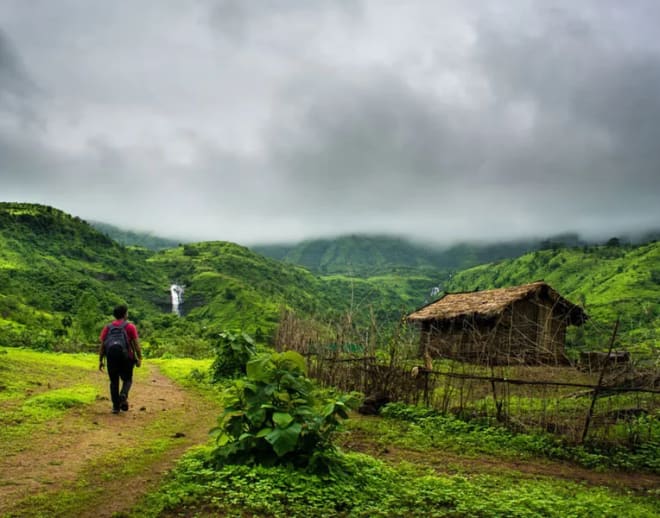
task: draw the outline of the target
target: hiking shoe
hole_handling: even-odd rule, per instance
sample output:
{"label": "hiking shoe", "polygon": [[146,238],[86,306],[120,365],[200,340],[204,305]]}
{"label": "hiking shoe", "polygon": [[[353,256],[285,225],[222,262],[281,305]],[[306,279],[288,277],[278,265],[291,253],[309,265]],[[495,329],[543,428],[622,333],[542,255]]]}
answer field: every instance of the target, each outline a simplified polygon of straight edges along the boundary
{"label": "hiking shoe", "polygon": [[113,414],[119,414],[120,410],[119,408],[113,408],[112,411]]}
{"label": "hiking shoe", "polygon": [[128,411],[129,407],[128,400],[127,402],[127,397],[124,395],[121,396],[120,405],[120,409],[124,411]]}

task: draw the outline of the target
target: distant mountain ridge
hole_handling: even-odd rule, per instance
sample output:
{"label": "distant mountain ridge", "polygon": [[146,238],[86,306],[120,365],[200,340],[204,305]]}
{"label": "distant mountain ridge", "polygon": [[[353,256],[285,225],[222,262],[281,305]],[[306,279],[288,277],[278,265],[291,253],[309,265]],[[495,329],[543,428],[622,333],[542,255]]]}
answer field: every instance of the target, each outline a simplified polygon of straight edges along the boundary
{"label": "distant mountain ridge", "polygon": [[550,236],[489,243],[467,241],[446,246],[423,243],[400,236],[357,234],[329,238],[304,240],[299,243],[249,246],[252,250],[265,256],[304,267],[315,273],[323,275],[342,274],[365,277],[408,270],[448,273],[462,270],[483,264],[510,259],[535,251],[603,245],[611,241],[621,245],[641,245],[659,239],[660,231],[649,231],[614,236],[600,242],[581,238],[578,234],[569,232]]}
{"label": "distant mountain ridge", "polygon": [[445,247],[423,244],[401,237],[369,235],[356,235],[342,236],[332,239],[321,239],[307,240],[297,244],[285,245],[255,245],[250,248],[263,255],[286,262],[299,265],[319,274],[345,273],[360,276],[368,276],[393,271],[401,268],[430,270],[441,272],[454,271],[489,262],[515,257],[545,246],[573,246],[582,242],[577,235],[567,234],[548,239],[515,240],[501,243],[460,243]]}
{"label": "distant mountain ridge", "polygon": [[180,241],[161,237],[151,233],[141,232],[123,229],[113,225],[96,221],[89,221],[89,224],[112,239],[125,246],[137,246],[156,251],[175,247],[182,243]]}

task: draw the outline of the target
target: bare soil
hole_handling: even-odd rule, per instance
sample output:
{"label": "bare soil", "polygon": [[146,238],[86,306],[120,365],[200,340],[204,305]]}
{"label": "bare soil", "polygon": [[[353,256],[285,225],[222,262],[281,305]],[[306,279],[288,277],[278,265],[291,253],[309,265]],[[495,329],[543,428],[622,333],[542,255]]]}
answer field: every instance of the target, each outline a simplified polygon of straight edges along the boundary
{"label": "bare soil", "polygon": [[[147,372],[134,379],[129,411],[116,415],[111,413],[111,405],[107,397],[101,397],[93,404],[67,412],[64,417],[51,423],[48,429],[33,435],[23,450],[13,455],[0,457],[0,514],[21,512],[21,502],[28,497],[84,488],[95,493],[92,506],[77,510],[76,517],[105,517],[130,509],[142,496],[155,487],[180,456],[190,447],[208,441],[208,430],[213,427],[220,410],[214,403],[184,390],[159,372],[157,366],[146,364]],[[126,466],[122,476],[114,476],[113,455],[128,446],[137,451],[140,461],[136,467]],[[109,394],[107,374],[90,373],[89,382],[98,385],[100,394]],[[166,453],[159,455],[151,449],[159,440]]]}

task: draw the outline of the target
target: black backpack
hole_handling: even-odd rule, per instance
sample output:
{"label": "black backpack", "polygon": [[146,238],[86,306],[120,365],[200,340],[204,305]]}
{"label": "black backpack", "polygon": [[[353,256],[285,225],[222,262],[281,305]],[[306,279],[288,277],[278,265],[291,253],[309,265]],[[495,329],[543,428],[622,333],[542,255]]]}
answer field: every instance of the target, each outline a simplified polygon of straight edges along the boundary
{"label": "black backpack", "polygon": [[129,349],[129,341],[127,333],[125,329],[128,323],[125,321],[118,325],[112,323],[107,326],[107,333],[103,343],[105,355],[109,358],[126,360],[130,358]]}

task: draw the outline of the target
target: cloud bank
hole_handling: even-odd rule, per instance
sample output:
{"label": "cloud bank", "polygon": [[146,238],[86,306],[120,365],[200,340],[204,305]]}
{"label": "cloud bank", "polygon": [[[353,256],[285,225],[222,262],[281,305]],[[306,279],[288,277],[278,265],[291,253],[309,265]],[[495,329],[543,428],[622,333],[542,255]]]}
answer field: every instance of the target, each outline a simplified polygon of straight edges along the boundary
{"label": "cloud bank", "polygon": [[507,2],[382,2],[362,0],[195,1],[87,2],[24,2],[17,0],[0,5],[0,199],[46,203],[85,218],[184,239],[223,239],[249,244],[362,232],[395,233],[439,242],[511,238],[571,231],[603,237],[660,226],[660,42],[655,35],[660,16],[659,3],[599,1],[546,3],[518,0]]}

